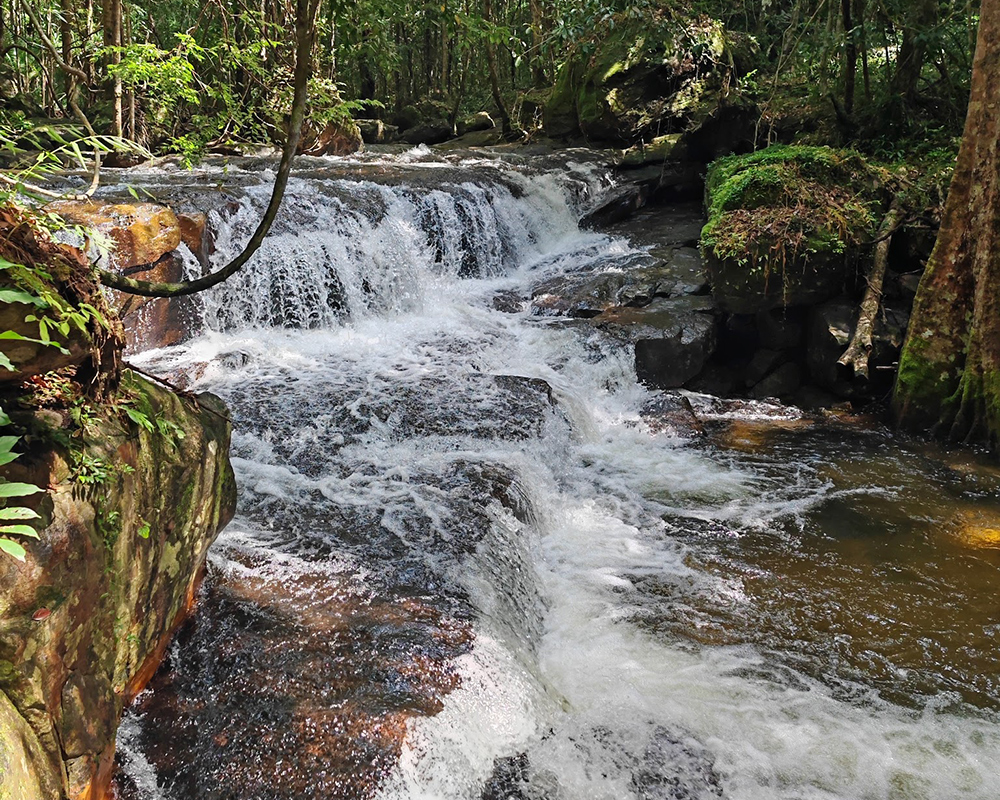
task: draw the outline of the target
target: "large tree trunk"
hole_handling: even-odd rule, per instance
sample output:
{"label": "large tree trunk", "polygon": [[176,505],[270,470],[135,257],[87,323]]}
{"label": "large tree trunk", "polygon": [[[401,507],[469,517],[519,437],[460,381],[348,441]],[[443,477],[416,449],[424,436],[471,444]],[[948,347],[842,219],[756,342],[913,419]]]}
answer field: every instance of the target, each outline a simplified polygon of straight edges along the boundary
{"label": "large tree trunk", "polygon": [[900,425],[912,429],[925,429],[955,440],[986,441],[1000,450],[1000,112],[1000,0],[983,0],[969,106],[965,130],[938,240],[918,289],[908,334],[901,358],[893,406]]}

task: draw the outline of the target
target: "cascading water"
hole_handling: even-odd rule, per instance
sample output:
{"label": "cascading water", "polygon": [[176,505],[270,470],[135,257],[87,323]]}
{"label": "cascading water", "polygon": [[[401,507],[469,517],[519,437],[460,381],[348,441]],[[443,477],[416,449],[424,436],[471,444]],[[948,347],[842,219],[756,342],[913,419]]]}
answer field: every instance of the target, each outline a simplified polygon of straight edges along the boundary
{"label": "cascading water", "polygon": [[[187,345],[143,354],[138,363],[222,395],[233,410],[240,512],[213,550],[202,606],[173,646],[164,669],[121,727],[119,794],[144,798],[546,798],[991,798],[998,793],[1000,689],[990,655],[997,652],[997,550],[966,547],[951,522],[965,514],[1000,514],[1000,477],[978,466],[948,471],[913,447],[864,430],[818,445],[796,429],[750,450],[687,443],[649,428],[639,413],[651,394],[636,383],[632,354],[586,324],[494,309],[497,296],[522,296],[541,278],[571,270],[612,270],[643,256],[625,240],[579,231],[576,220],[605,184],[600,171],[569,163],[440,160],[420,150],[396,158],[322,162],[295,179],[275,232],[242,275],[203,297],[206,332]],[[215,216],[221,262],[250,234],[269,187],[245,177],[243,199]],[[928,481],[939,502],[920,497]],[[935,607],[928,586],[946,599]]]}

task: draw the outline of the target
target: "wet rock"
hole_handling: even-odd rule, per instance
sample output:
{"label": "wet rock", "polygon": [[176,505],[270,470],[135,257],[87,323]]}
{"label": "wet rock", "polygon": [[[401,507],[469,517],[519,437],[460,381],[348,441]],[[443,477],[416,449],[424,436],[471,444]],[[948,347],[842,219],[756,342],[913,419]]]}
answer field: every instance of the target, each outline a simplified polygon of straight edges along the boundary
{"label": "wet rock", "polygon": [[750,395],[757,399],[777,398],[782,399],[790,398],[801,387],[803,376],[803,371],[799,364],[792,362],[782,364],[753,386]]}
{"label": "wet rock", "polygon": [[807,350],[806,357],[810,380],[821,388],[843,399],[866,399],[884,396],[890,391],[894,375],[893,367],[898,360],[908,321],[908,315],[905,311],[889,307],[881,310],[873,331],[873,347],[869,360],[869,380],[855,378],[851,370],[837,363],[849,343],[856,324],[858,311],[856,303],[843,299],[824,304],[812,310],[807,336]]}
{"label": "wet rock", "polygon": [[667,254],[680,247],[696,249],[705,221],[704,213],[700,204],[683,202],[649,205],[636,212],[632,217],[609,228],[609,232],[627,237],[637,244],[652,248],[652,252],[662,258],[667,258]]}
{"label": "wet rock", "polygon": [[[24,767],[42,787],[57,788],[31,797],[108,797],[118,717],[153,674],[177,626],[189,614],[209,545],[235,511],[235,483],[228,459],[229,419],[159,387],[127,375],[130,408],[149,410],[149,419],[172,423],[177,429],[145,428],[111,411],[90,422],[75,454],[59,446],[4,467],[8,478],[50,487],[47,493],[32,498],[45,524],[37,541],[25,539],[26,561],[21,565],[6,557],[0,565],[0,764],[16,742],[30,760]],[[25,769],[0,770],[0,795],[22,798],[18,775]],[[90,478],[88,492],[81,491],[80,475]]]}
{"label": "wet rock", "polygon": [[658,298],[644,308],[627,308],[608,311],[593,319],[593,325],[634,345],[637,375],[642,382],[657,388],[679,388],[699,374],[714,351],[717,343],[717,323],[714,304],[710,298],[698,297]]}
{"label": "wet rock", "polygon": [[640,800],[705,800],[724,797],[720,779],[714,768],[714,757],[706,747],[692,737],[673,732],[658,725],[633,777],[633,784]]}
{"label": "wet rock", "polygon": [[525,309],[526,301],[519,292],[511,290],[500,292],[494,296],[491,303],[493,308],[504,313],[519,313]]}
{"label": "wet rock", "polygon": [[353,154],[361,149],[363,145],[362,135],[359,127],[355,121],[348,119],[330,121],[322,129],[315,129],[309,121],[304,124],[302,134],[298,148],[298,153],[303,155],[320,156],[341,156]]}
{"label": "wet rock", "polygon": [[[109,296],[124,325],[127,350],[132,353],[173,345],[185,340],[198,332],[200,325],[197,301],[194,297],[150,298],[126,294],[111,290]],[[155,263],[145,268],[129,270],[129,275],[137,279],[158,282],[180,282],[185,278],[183,263],[177,255],[172,253],[164,256]]]}
{"label": "wet rock", "polygon": [[652,399],[644,405],[641,411],[642,418],[646,421],[652,431],[669,435],[690,438],[704,434],[704,427],[698,419],[688,398],[677,392],[665,392]]}
{"label": "wet rock", "polygon": [[675,276],[668,266],[642,257],[638,262],[630,260],[611,269],[595,273],[589,272],[561,275],[536,285],[532,290],[532,310],[536,313],[588,318],[596,316],[607,310],[623,306],[640,306],[648,304],[659,292],[661,287]]}
{"label": "wet rock", "polygon": [[493,772],[483,788],[480,800],[532,800],[525,791],[525,787],[528,777],[529,758],[525,752],[514,756],[499,758],[495,759]]}
{"label": "wet rock", "polygon": [[632,183],[618,189],[601,206],[585,215],[580,221],[580,226],[588,229],[599,228],[625,220],[646,204],[649,194],[649,190],[644,184]]}
{"label": "wet rock", "polygon": [[192,253],[202,266],[207,266],[210,257],[214,250],[214,238],[211,232],[207,227],[208,217],[204,212],[198,211],[183,213],[178,213],[177,217],[182,241]]}
{"label": "wet rock", "polygon": [[181,228],[177,217],[171,209],[151,203],[115,204],[75,201],[59,201],[46,206],[47,210],[57,214],[71,224],[93,229],[110,239],[114,246],[112,257],[113,265],[120,270],[156,262],[163,255],[176,249],[181,242]]}

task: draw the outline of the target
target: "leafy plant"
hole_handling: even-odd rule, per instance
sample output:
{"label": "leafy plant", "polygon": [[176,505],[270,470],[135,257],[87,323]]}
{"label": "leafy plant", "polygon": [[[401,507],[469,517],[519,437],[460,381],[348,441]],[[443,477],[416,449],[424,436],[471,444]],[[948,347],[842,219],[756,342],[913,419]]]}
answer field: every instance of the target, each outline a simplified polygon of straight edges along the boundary
{"label": "leafy plant", "polygon": [[[14,499],[29,496],[43,491],[40,487],[30,484],[3,480],[0,484],[0,551],[20,561],[25,561],[26,551],[20,543],[11,537],[18,536],[39,539],[38,534],[34,527],[27,523],[40,518],[36,511],[26,507],[8,504]],[[0,466],[5,465],[17,459],[20,455],[12,450],[21,437],[14,435],[0,436]],[[0,428],[4,428],[12,424],[9,416],[0,407]]]}

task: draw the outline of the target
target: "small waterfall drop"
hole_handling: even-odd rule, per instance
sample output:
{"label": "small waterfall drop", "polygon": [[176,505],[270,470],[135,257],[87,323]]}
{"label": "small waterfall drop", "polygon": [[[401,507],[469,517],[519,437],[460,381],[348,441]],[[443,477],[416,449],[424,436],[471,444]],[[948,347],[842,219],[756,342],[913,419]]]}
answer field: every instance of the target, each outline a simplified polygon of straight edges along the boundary
{"label": "small waterfall drop", "polygon": [[[715,451],[651,429],[639,414],[651,393],[637,383],[632,353],[585,322],[499,310],[493,300],[504,293],[525,298],[540,279],[572,270],[612,270],[645,255],[625,240],[580,230],[577,222],[610,184],[604,172],[564,158],[438,157],[419,147],[403,155],[312,161],[295,178],[273,234],[241,276],[203,296],[204,334],[185,345],[142,354],[138,364],[223,396],[234,415],[233,459],[240,487],[239,514],[214,547],[199,613],[182,631],[153,687],[132,709],[119,738],[122,795],[142,800],[374,798],[381,800],[681,800],[827,800],[996,797],[1000,730],[989,702],[937,707],[911,694],[902,702],[883,698],[867,673],[819,669],[740,628],[776,624],[777,610],[755,605],[753,582],[771,575],[742,562],[738,541],[795,555],[813,538],[828,541],[811,512],[835,497],[869,496],[870,483],[847,487],[797,441],[773,456]],[[244,175],[239,199],[212,212],[219,264],[249,236],[268,193],[268,181]],[[862,437],[853,443],[861,453],[881,453],[881,440]],[[902,454],[897,462],[921,477],[920,455]]]}

